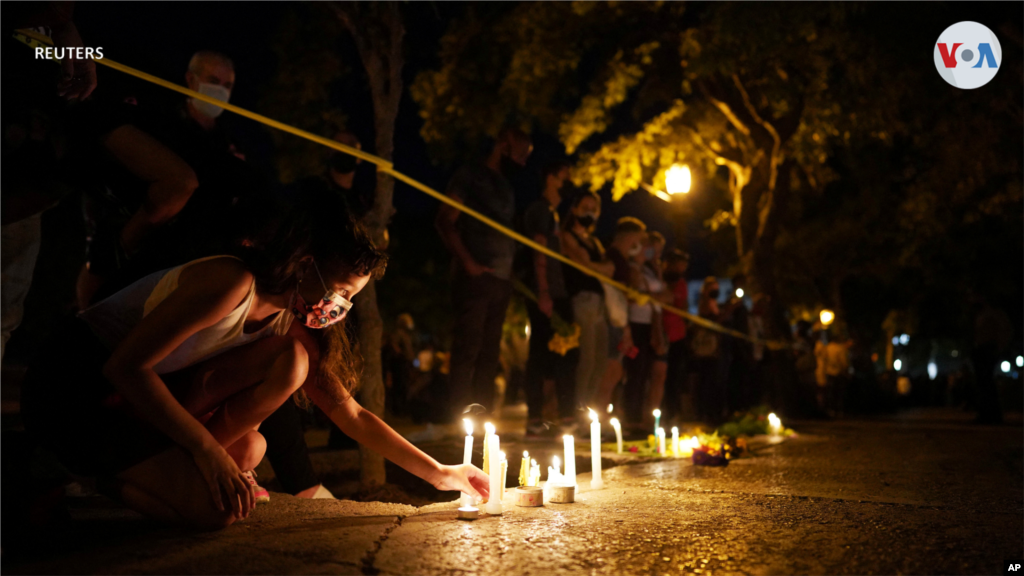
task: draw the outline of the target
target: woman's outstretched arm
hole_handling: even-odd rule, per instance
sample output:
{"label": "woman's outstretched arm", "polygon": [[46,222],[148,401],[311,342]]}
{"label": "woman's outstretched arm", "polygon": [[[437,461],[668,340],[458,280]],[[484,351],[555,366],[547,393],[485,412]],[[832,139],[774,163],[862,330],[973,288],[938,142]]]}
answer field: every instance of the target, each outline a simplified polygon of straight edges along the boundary
{"label": "woman's outstretched arm", "polygon": [[[289,333],[305,345],[310,359],[309,377],[303,389],[314,403],[347,435],[442,491],[459,491],[478,497],[488,497],[488,476],[473,465],[446,466],[441,464],[408,441],[375,415],[365,409],[343,390],[329,392],[323,388],[332,384],[317,381],[315,377],[319,353],[318,345],[305,328],[293,323]],[[340,402],[333,398],[347,398]]]}

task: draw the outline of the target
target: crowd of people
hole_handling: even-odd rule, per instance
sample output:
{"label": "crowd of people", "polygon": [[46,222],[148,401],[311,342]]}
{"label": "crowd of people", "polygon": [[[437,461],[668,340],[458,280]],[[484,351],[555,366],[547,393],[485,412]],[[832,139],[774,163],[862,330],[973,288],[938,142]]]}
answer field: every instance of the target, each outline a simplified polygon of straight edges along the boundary
{"label": "crowd of people", "polygon": [[[690,399],[687,416],[716,424],[735,411],[755,406],[761,395],[754,381],[764,348],[706,327],[690,326],[684,318],[664,310],[663,305],[689,310],[688,254],[679,248],[666,249],[666,238],[635,217],[620,218],[606,247],[595,234],[601,214],[601,197],[591,191],[572,191],[569,163],[555,160],[541,169],[541,198],[520,208],[510,172],[525,164],[533,149],[529,135],[510,127],[499,134],[484,161],[461,166],[449,183],[446,194],[502,225],[513,229],[589,270],[650,296],[648,303],[629,302],[623,293],[592,275],[535,250],[520,247],[507,235],[446,205],[437,214],[436,226],[452,257],[451,279],[454,314],[450,371],[451,419],[473,404],[494,407],[503,325],[517,282],[523,286],[530,331],[523,385],[528,411],[526,439],[549,437],[574,430],[587,418],[586,408],[622,407],[618,414],[629,432],[651,429],[654,409],[660,409],[667,424],[682,422],[685,399]],[[699,316],[749,335],[763,333],[764,299],[756,295],[749,311],[742,294],[747,280],[741,274],[732,279],[734,294],[722,300],[716,277],[705,279],[698,304]],[[567,351],[549,345],[560,323],[578,325],[578,345]],[[557,406],[557,413],[545,413],[549,403]]]}

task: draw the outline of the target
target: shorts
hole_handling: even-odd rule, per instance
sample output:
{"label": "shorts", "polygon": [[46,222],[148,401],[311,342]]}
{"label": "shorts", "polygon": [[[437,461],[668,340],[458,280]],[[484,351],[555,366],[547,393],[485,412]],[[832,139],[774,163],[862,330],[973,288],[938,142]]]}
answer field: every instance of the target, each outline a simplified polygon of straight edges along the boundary
{"label": "shorts", "polygon": [[26,374],[22,395],[22,413],[26,430],[74,474],[93,477],[111,477],[174,446],[174,442],[155,427],[137,417],[101,372],[111,354],[82,319],[73,318],[61,323],[46,341],[39,356],[30,366]]}

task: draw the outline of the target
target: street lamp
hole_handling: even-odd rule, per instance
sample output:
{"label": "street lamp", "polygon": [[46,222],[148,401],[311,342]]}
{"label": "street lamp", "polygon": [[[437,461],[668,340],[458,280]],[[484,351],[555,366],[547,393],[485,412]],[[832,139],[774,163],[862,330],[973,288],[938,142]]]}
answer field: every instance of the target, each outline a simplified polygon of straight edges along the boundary
{"label": "street lamp", "polygon": [[690,170],[687,165],[675,164],[666,171],[665,179],[666,183],[666,190],[658,190],[645,183],[641,183],[642,187],[652,194],[667,202],[672,202],[672,196],[678,194],[685,194],[689,193],[692,185],[692,179]]}
{"label": "street lamp", "polygon": [[835,318],[834,312],[828,309],[823,309],[820,313],[819,317],[820,321],[823,326],[827,327],[832,324]]}

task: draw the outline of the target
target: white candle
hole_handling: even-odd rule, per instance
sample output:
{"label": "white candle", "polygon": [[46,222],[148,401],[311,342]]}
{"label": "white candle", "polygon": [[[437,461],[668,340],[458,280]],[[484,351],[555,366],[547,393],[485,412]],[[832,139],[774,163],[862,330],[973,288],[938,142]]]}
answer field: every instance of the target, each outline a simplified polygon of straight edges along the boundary
{"label": "white candle", "polygon": [[657,436],[657,431],[660,427],[660,421],[661,413],[660,409],[656,409],[652,412],[655,418],[655,433]]}
{"label": "white candle", "polygon": [[781,419],[775,414],[771,412],[768,416],[769,426],[769,431],[772,436],[777,436],[782,432],[782,426]]}
{"label": "white candle", "polygon": [[500,452],[500,469],[501,473],[500,494],[502,500],[505,495],[505,489],[507,482],[507,467],[508,463],[504,452]]}
{"label": "white candle", "polygon": [[680,451],[679,432],[678,427],[673,426],[671,430],[672,432],[672,450],[675,457],[680,457]]}
{"label": "white candle", "polygon": [[595,490],[602,489],[604,485],[602,477],[601,462],[601,437],[600,424],[598,420],[598,415],[594,410],[590,410],[590,416],[592,420],[591,427],[592,476],[591,489]]}
{"label": "white candle", "polygon": [[488,514],[497,515],[502,514],[501,487],[501,464],[498,456],[500,453],[500,440],[499,436],[495,434],[491,434],[489,438],[489,452],[495,456],[490,459],[490,467],[488,471],[489,477],[489,489],[490,495],[485,510]]}
{"label": "white candle", "polygon": [[616,434],[617,446],[617,453],[620,454],[623,452],[623,442],[622,431],[620,423],[617,418],[612,418],[610,422]]}
{"label": "white candle", "polygon": [[665,444],[665,433],[664,428],[659,427],[657,430],[658,452],[660,455],[664,456],[666,451]]}
{"label": "white candle", "polygon": [[540,472],[540,468],[538,464],[535,459],[531,459],[530,476],[530,483],[529,485],[534,487],[539,486]]}
{"label": "white candle", "polygon": [[[473,423],[469,418],[463,419],[464,425],[467,435],[465,439],[464,460],[465,465],[471,465],[473,442]],[[472,505],[472,498],[469,494],[463,493],[461,497],[461,506],[466,507]]]}
{"label": "white candle", "polygon": [[574,437],[571,435],[564,435],[563,438],[564,447],[565,467],[564,481],[566,486],[576,486],[575,456],[574,449]]}
{"label": "white candle", "polygon": [[560,471],[560,461],[558,457],[554,456],[552,460],[554,465],[549,468],[548,484],[560,484],[562,477]]}

